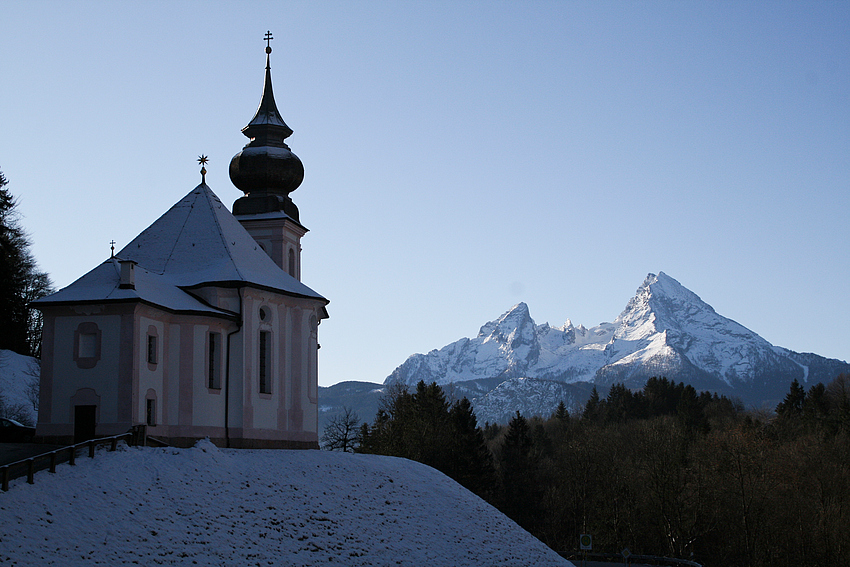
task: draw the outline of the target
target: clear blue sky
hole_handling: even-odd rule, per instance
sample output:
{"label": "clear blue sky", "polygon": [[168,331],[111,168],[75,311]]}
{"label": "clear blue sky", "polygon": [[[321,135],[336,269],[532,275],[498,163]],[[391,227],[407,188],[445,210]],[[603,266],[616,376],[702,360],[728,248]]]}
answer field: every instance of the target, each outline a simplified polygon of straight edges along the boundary
{"label": "clear blue sky", "polygon": [[850,360],[850,2],[138,2],[24,2],[3,2],[0,41],[0,166],[19,201],[37,260],[61,288],[109,257],[109,240],[123,246],[199,183],[197,155],[209,154],[207,182],[226,204],[241,196],[226,174],[230,159],[247,141],[239,131],[252,117],[261,96],[266,29],[273,32],[272,74],[278,107],[295,134],[287,141],[306,166],[305,182],[292,195],[310,232],[303,239],[302,281],[331,300],[330,317],[320,328],[320,385],[351,379],[380,382],[407,357],[477,333],[479,326],[524,300],[538,323],[593,325],[616,318],[648,272],[665,271],[727,316],[779,346]]}

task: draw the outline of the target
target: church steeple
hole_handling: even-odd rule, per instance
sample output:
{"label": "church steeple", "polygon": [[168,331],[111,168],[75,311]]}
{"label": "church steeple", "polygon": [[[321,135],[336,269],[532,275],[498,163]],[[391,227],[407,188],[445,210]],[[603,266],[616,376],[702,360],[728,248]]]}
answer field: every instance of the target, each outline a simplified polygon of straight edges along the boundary
{"label": "church steeple", "polygon": [[[271,78],[270,57],[272,49],[268,43],[272,40],[271,33],[267,32],[265,39],[267,40],[266,55],[267,53],[264,89],[259,107],[253,119],[241,131],[252,140],[248,145],[252,146],[263,145],[268,142],[272,145],[289,148],[283,141],[294,133],[285,122],[279,113],[274,98]],[[276,139],[268,139],[272,137]]]}
{"label": "church steeple", "polygon": [[261,101],[256,114],[242,131],[250,140],[243,150],[235,155],[230,164],[229,172],[233,184],[246,194],[234,203],[233,213],[239,215],[275,212],[281,211],[298,223],[298,209],[288,195],[302,184],[304,173],[303,164],[284,141],[294,132],[284,121],[277,108],[272,90],[270,59],[272,35],[267,32],[265,81]]}

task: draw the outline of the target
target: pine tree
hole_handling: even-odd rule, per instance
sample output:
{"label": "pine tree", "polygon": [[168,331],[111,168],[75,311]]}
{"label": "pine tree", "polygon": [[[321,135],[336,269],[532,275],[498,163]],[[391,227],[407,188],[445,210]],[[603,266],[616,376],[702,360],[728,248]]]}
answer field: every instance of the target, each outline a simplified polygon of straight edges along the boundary
{"label": "pine tree", "polygon": [[777,405],[776,410],[777,415],[785,417],[798,417],[802,414],[806,393],[804,389],[795,377],[791,384],[789,393],[785,396],[784,400]]}
{"label": "pine tree", "polygon": [[538,482],[539,468],[533,449],[533,442],[527,420],[517,411],[509,424],[500,455],[499,464],[500,479],[503,493],[501,510],[524,528],[530,530],[536,521],[540,504],[540,491]]}
{"label": "pine tree", "polygon": [[477,421],[470,402],[465,397],[453,404],[449,412],[452,437],[448,470],[444,472],[465,487],[483,498],[488,499],[492,496],[496,483],[495,469],[492,456],[486,443],[483,432],[477,425]]}
{"label": "pine tree", "polygon": [[559,403],[552,417],[556,419],[561,422],[565,422],[569,421],[569,413],[563,400],[559,402]]}
{"label": "pine tree", "polygon": [[38,271],[35,261],[29,249],[30,243],[25,232],[20,226],[16,209],[17,203],[7,187],[8,181],[0,171],[0,349],[7,349],[22,354],[40,356],[41,332],[41,314],[29,306],[30,302],[52,292],[52,287],[49,278],[45,273]]}
{"label": "pine tree", "polygon": [[807,394],[803,404],[803,413],[805,421],[808,425],[817,426],[825,422],[828,416],[830,407],[829,399],[826,393],[826,388],[823,383],[819,383],[812,386]]}
{"label": "pine tree", "polygon": [[583,419],[590,421],[595,421],[599,418],[600,406],[600,396],[595,385],[594,385],[589,399],[585,406],[582,416]]}

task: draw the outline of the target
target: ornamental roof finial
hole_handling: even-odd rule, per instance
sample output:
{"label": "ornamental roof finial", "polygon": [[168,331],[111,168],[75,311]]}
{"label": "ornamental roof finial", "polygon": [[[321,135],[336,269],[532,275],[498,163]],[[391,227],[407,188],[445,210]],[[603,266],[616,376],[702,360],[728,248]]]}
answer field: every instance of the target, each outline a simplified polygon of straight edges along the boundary
{"label": "ornamental roof finial", "polygon": [[198,163],[202,166],[200,172],[202,176],[202,184],[205,184],[205,175],[207,171],[204,164],[208,163],[209,159],[207,156],[202,154],[197,159]]}

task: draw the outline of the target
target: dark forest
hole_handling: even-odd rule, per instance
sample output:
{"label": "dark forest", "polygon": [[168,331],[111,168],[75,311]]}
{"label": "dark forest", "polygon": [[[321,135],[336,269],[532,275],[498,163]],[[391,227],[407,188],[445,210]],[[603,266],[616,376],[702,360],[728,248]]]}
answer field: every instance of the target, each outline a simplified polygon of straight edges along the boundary
{"label": "dark forest", "polygon": [[850,375],[840,375],[827,385],[816,384],[807,391],[795,381],[775,412],[744,411],[741,403],[662,378],[651,378],[639,392],[615,384],[603,399],[595,390],[580,415],[570,415],[562,404],[552,416],[525,418],[517,413],[507,426],[485,424],[479,427],[468,400],[449,400],[439,385],[419,383],[415,390],[397,387],[386,394],[373,422],[360,427],[358,451],[406,457],[435,467],[491,503],[553,549],[566,555],[577,551],[579,534],[592,534],[594,551],[616,553],[627,547],[632,553],[693,560],[708,567],[747,566],[850,565],[850,393]]}

